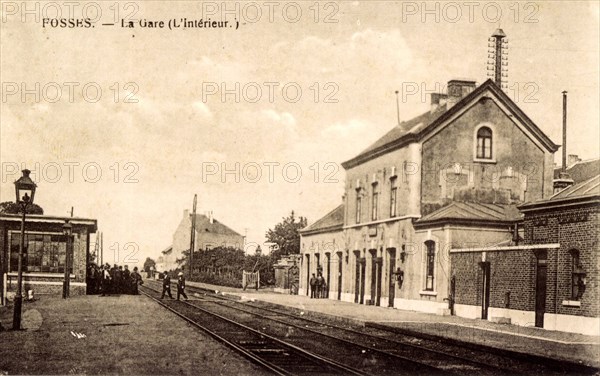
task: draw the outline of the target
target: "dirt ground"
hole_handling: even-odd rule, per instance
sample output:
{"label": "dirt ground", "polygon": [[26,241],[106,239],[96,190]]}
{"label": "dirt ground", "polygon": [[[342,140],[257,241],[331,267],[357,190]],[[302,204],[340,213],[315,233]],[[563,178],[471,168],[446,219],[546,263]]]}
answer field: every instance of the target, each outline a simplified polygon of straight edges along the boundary
{"label": "dirt ground", "polygon": [[184,375],[192,374],[229,375],[253,375],[265,372],[260,368],[153,302],[145,296],[120,295],[107,297],[79,296],[64,300],[59,297],[41,297],[37,302],[24,302],[22,325],[26,330],[16,332],[9,330],[12,326],[12,306],[0,308],[0,321],[5,330],[0,333],[0,374],[91,374]]}

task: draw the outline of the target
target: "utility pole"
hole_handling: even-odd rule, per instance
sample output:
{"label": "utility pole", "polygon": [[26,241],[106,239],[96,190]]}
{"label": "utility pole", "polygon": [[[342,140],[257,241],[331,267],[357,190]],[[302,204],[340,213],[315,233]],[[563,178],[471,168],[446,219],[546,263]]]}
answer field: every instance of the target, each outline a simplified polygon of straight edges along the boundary
{"label": "utility pole", "polygon": [[190,249],[189,254],[189,263],[188,267],[189,279],[191,280],[192,275],[193,263],[193,254],[195,249],[196,219],[197,194],[194,194],[193,207],[191,223]]}

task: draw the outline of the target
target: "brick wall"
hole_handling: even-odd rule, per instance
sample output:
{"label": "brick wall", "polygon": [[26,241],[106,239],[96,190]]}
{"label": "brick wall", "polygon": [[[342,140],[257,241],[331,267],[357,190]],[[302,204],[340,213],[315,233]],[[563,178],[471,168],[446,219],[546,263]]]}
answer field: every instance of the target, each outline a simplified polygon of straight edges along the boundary
{"label": "brick wall", "polygon": [[[599,270],[598,262],[599,240],[598,230],[599,222],[599,216],[598,207],[588,206],[542,212],[528,213],[525,218],[524,224],[525,230],[525,242],[529,244],[552,243],[560,243],[560,248],[548,254],[547,312],[555,312],[559,314],[600,317],[600,303],[598,274]],[[571,300],[572,256],[571,250],[578,250],[580,255],[580,264],[587,274],[586,289],[581,299],[581,307],[563,306],[562,301]]]}
{"label": "brick wall", "polygon": [[[600,300],[598,275],[599,271],[599,237],[598,233],[599,215],[597,207],[581,207],[531,214],[527,214],[524,221],[525,235],[525,244],[543,244],[560,243],[560,248],[547,248],[546,312],[567,315],[594,317],[600,316]],[[491,251],[486,252],[486,261],[490,262],[490,307],[505,308],[529,311],[535,311],[536,275],[537,259],[534,251],[526,249],[515,250]],[[482,283],[482,271],[479,263],[482,259],[482,252],[451,253],[452,274],[455,278],[456,287],[455,300],[457,304],[481,305]],[[586,290],[580,301],[581,307],[563,305],[563,301],[572,300],[571,293],[572,263],[571,252],[574,248],[580,252],[580,264],[587,274]],[[506,292],[511,293],[507,308]]]}
{"label": "brick wall", "polygon": [[467,305],[479,305],[481,301],[480,290],[481,292],[481,269],[478,265],[478,262],[481,261],[481,254],[473,252],[467,252],[463,253],[451,253],[452,274],[455,278],[455,303]]}

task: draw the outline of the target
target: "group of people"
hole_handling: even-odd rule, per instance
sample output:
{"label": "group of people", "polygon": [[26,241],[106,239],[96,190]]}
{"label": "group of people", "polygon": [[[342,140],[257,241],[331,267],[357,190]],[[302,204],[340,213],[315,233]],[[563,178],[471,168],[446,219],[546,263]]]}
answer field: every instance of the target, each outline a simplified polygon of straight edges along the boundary
{"label": "group of people", "polygon": [[328,292],[327,284],[322,274],[323,273],[318,273],[318,276],[315,276],[315,273],[313,273],[309,281],[310,289],[310,298],[327,298]]}
{"label": "group of people", "polygon": [[107,263],[101,267],[93,263],[88,266],[87,280],[88,290],[88,294],[100,294],[104,296],[108,294],[139,294],[138,290],[138,286],[144,283],[137,267],[130,271],[128,265],[122,266],[116,264],[112,267]]}
{"label": "group of people", "polygon": [[[187,301],[188,298],[185,292],[185,278],[183,273],[179,271],[177,282],[177,300],[180,300],[180,296],[183,296]],[[173,298],[170,288],[171,280],[169,274],[165,271],[163,274],[163,287],[162,294],[160,299],[164,298],[166,293],[172,300]]]}

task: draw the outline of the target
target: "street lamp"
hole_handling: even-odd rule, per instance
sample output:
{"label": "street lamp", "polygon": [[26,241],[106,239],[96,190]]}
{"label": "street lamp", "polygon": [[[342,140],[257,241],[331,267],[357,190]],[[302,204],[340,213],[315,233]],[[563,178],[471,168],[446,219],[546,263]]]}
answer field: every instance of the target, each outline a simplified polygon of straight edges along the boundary
{"label": "street lamp", "polygon": [[18,262],[17,293],[14,301],[13,330],[21,330],[21,325],[22,292],[22,266],[23,251],[25,239],[25,225],[26,209],[28,205],[33,204],[34,197],[37,185],[29,177],[31,171],[25,168],[22,172],[22,177],[15,181],[16,203],[21,206],[22,211],[21,232],[21,238],[19,247]]}
{"label": "street lamp", "polygon": [[70,283],[70,262],[72,239],[72,226],[69,222],[69,220],[65,220],[65,224],[63,226],[63,233],[66,238],[65,261],[65,266],[63,286],[63,298],[65,299],[69,297]]}

